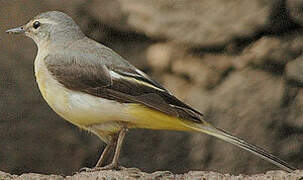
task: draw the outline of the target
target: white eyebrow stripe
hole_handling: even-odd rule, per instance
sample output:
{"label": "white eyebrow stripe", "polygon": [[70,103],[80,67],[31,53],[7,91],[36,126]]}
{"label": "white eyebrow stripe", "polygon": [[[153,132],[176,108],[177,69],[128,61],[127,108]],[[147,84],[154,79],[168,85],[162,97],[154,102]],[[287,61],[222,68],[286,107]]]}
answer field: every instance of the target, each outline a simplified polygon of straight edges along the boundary
{"label": "white eyebrow stripe", "polygon": [[147,86],[160,91],[164,91],[166,90],[157,87],[149,83],[142,81],[139,80],[132,77],[126,77],[117,73],[113,71],[111,71],[109,72],[112,78],[119,79],[124,79],[130,81]]}

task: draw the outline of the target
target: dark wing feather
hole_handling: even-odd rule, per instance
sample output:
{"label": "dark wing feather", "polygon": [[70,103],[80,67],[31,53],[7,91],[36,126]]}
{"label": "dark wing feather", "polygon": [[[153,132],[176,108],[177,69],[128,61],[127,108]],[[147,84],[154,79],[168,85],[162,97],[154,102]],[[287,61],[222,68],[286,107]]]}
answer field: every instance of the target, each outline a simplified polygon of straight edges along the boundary
{"label": "dark wing feather", "polygon": [[[201,122],[202,114],[182,102],[172,95],[158,83],[150,78],[146,75],[132,66],[122,68],[118,66],[111,65],[110,67],[102,63],[102,58],[99,62],[88,58],[91,56],[67,56],[65,53],[60,55],[49,55],[44,59],[47,68],[56,79],[67,88],[73,90],[84,92],[95,96],[117,101],[124,103],[138,103],[170,115],[197,122]],[[110,71],[120,75],[123,78],[116,78],[110,75]]]}

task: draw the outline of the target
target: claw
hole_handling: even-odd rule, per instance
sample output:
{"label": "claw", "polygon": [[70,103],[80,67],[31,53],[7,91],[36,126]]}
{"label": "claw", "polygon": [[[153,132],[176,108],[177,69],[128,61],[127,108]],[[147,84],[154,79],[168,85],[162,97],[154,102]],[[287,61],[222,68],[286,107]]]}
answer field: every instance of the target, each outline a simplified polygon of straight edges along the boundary
{"label": "claw", "polygon": [[120,166],[119,166],[116,164],[110,164],[108,165],[107,165],[103,167],[99,167],[89,168],[85,167],[80,169],[80,172],[93,172],[107,170],[122,170],[127,168]]}
{"label": "claw", "polygon": [[79,172],[90,172],[95,168],[93,168],[84,167],[80,169]]}
{"label": "claw", "polygon": [[119,164],[113,163],[110,164],[102,167],[96,167],[93,169],[94,171],[107,170],[121,170],[125,167],[119,166],[117,165]]}

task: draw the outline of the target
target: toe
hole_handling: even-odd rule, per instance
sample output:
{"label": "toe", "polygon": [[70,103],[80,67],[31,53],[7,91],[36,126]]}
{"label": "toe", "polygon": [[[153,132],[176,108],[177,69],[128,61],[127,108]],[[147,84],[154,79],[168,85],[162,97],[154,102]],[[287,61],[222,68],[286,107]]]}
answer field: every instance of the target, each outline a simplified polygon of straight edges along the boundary
{"label": "toe", "polygon": [[90,172],[94,169],[92,168],[84,167],[80,169],[79,172]]}

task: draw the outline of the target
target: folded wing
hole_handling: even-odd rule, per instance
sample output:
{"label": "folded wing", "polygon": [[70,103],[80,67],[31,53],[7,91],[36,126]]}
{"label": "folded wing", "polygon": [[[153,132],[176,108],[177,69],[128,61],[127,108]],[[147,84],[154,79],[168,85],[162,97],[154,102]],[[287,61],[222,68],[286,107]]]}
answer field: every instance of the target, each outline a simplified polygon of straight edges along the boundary
{"label": "folded wing", "polygon": [[77,52],[65,54],[48,55],[44,60],[47,68],[58,81],[67,88],[72,90],[84,92],[94,96],[117,101],[123,103],[137,103],[162,112],[169,115],[196,122],[201,122],[203,115],[179,100],[158,83],[150,78],[145,74],[131,65],[118,55],[109,49],[105,49],[114,55],[122,63],[114,63],[108,64],[109,60],[105,57],[101,58]]}

